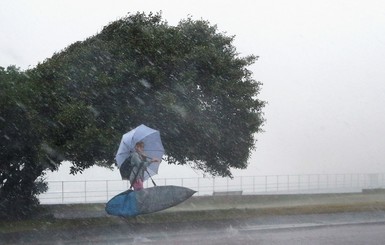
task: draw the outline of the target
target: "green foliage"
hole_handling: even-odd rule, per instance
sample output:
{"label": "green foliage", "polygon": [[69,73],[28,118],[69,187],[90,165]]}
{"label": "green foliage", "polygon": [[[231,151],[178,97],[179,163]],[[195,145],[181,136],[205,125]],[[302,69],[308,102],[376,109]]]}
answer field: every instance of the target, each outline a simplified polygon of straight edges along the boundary
{"label": "green foliage", "polygon": [[246,68],[255,62],[256,56],[239,57],[232,43],[234,38],[218,32],[216,27],[205,21],[184,20],[174,27],[164,22],[159,14],[146,14],[137,13],[111,23],[98,34],[82,42],[75,43],[38,66],[34,71],[35,83],[54,88],[55,96],[47,95],[52,100],[48,111],[49,117],[55,125],[48,138],[50,145],[62,153],[64,158],[74,163],[73,172],[80,171],[96,163],[110,165],[114,163],[114,155],[122,134],[142,123],[161,131],[169,162],[179,164],[193,163],[194,166],[215,175],[231,176],[230,168],[246,168],[248,159],[255,142],[254,134],[259,132],[263,121],[261,110],[265,103],[257,99],[261,83],[253,80],[251,72]]}
{"label": "green foliage", "polygon": [[42,175],[43,170],[47,168],[40,160],[41,154],[39,133],[35,131],[32,123],[34,119],[34,114],[28,103],[28,95],[29,88],[27,83],[28,77],[25,73],[21,72],[15,66],[11,66],[6,69],[0,68],[0,108],[0,211],[0,219],[10,218],[17,219],[30,215],[39,202],[35,195],[44,190],[44,183],[40,180],[37,181],[38,177]]}

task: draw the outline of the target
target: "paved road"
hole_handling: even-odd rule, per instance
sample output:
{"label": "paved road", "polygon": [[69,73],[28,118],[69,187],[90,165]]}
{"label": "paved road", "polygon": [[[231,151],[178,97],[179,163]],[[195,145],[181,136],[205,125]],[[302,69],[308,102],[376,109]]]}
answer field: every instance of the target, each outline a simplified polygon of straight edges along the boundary
{"label": "paved road", "polygon": [[225,244],[280,244],[285,245],[312,244],[339,244],[360,245],[364,244],[368,245],[373,244],[383,245],[385,242],[385,212],[381,211],[370,212],[326,214],[308,215],[289,215],[262,217],[246,220],[239,221],[234,220],[225,222],[204,222],[174,225],[160,230],[156,229],[142,230],[125,237],[121,233],[117,233],[115,238],[110,240],[104,236],[106,243],[119,244],[127,244],[128,242],[132,244],[189,244],[193,245],[198,244],[216,244],[220,245]]}

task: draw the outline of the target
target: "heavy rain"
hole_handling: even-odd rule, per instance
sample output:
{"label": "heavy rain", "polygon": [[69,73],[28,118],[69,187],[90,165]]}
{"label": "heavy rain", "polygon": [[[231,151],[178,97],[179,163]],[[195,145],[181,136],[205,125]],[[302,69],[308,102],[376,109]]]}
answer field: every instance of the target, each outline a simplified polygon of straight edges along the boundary
{"label": "heavy rain", "polygon": [[[384,244],[385,206],[384,124],[385,72],[381,66],[385,56],[385,33],[381,30],[385,23],[385,4],[381,1],[345,0],[307,1],[303,0],[187,1],[83,1],[14,0],[1,3],[0,12],[0,148],[0,244],[359,244]],[[144,141],[143,162],[148,161],[142,173],[143,189],[135,189],[131,177],[124,179],[119,170],[126,159],[131,159],[137,143]],[[159,131],[162,144],[160,153],[151,146],[153,138],[123,140],[124,135],[136,129],[141,124]],[[118,149],[122,144],[128,148],[121,153]]]}

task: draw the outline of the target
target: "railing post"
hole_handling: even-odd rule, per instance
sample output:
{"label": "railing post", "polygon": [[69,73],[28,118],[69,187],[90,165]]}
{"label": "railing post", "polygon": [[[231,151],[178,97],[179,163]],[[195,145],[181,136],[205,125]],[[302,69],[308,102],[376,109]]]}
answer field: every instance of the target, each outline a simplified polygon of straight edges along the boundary
{"label": "railing post", "polygon": [[302,176],[298,175],[298,191],[302,190],[301,189],[301,177]]}
{"label": "railing post", "polygon": [[278,193],[279,190],[279,175],[277,175],[276,178],[276,186],[277,188],[276,189]]}
{"label": "railing post", "polygon": [[62,188],[62,204],[64,204],[64,181],[62,181],[61,190]]}
{"label": "railing post", "polygon": [[109,188],[107,187],[109,187],[108,184],[108,182],[110,181],[106,180],[106,197],[107,197],[106,201],[110,200],[109,199]]}
{"label": "railing post", "polygon": [[255,176],[253,176],[253,193],[255,193]]}
{"label": "railing post", "polygon": [[240,177],[240,183],[241,181],[240,186],[241,184],[241,189],[244,193],[243,186],[243,176]]}
{"label": "railing post", "polygon": [[318,173],[317,178],[317,188],[319,191],[320,187],[320,176]]}
{"label": "railing post", "polygon": [[290,175],[287,175],[287,191],[290,191]]}
{"label": "railing post", "polygon": [[198,176],[197,181],[197,190],[199,196],[200,194],[200,179]]}
{"label": "railing post", "polygon": [[266,174],[265,179],[265,192],[267,192],[267,180],[268,176]]}

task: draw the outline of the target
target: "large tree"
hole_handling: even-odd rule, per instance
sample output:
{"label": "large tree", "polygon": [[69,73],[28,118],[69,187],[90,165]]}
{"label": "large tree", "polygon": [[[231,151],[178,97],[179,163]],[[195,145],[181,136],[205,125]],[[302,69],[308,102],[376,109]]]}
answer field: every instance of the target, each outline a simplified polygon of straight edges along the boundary
{"label": "large tree", "polygon": [[[261,84],[253,79],[251,71],[246,68],[256,61],[255,55],[240,57],[233,45],[234,37],[218,32],[217,28],[206,21],[189,19],[183,20],[176,26],[169,26],[160,15],[136,13],[111,23],[99,33],[85,40],[74,43],[33,68],[24,72],[13,69],[0,71],[2,87],[0,103],[1,149],[1,173],[0,196],[13,201],[22,196],[27,196],[36,204],[35,196],[39,190],[35,182],[47,169],[55,170],[64,159],[72,163],[72,173],[76,173],[96,164],[111,167],[114,163],[114,157],[122,134],[142,123],[160,130],[169,163],[188,164],[214,175],[231,176],[231,168],[247,168],[250,153],[254,148],[255,134],[261,130],[263,101],[257,99]],[[1,202],[0,213],[6,209],[7,203]]]}
{"label": "large tree", "polygon": [[160,130],[165,147],[169,163],[184,164],[190,163],[194,166],[214,175],[231,176],[231,168],[246,168],[248,159],[255,142],[254,134],[260,131],[263,121],[261,109],[265,103],[257,99],[261,83],[254,80],[248,67],[255,62],[256,56],[240,57],[232,43],[235,37],[219,33],[216,26],[212,26],[206,21],[183,20],[176,26],[170,26],[159,15],[137,13],[111,23],[96,35],[84,41],[73,44],[38,66],[34,72],[36,82],[45,88],[52,88],[56,93],[43,95],[51,102],[45,109],[53,127],[47,139],[51,147],[56,150],[67,160],[73,162],[73,172],[80,171],[96,163],[110,165],[114,164],[114,154],[123,133],[142,123]]}
{"label": "large tree", "polygon": [[37,114],[30,106],[29,99],[29,94],[28,77],[16,67],[11,66],[6,69],[0,67],[0,173],[0,220],[6,217],[19,218],[27,216],[31,213],[31,209],[38,206],[38,201],[36,195],[47,189],[40,178],[43,171],[49,167],[45,163],[41,146],[41,138],[33,123]]}

